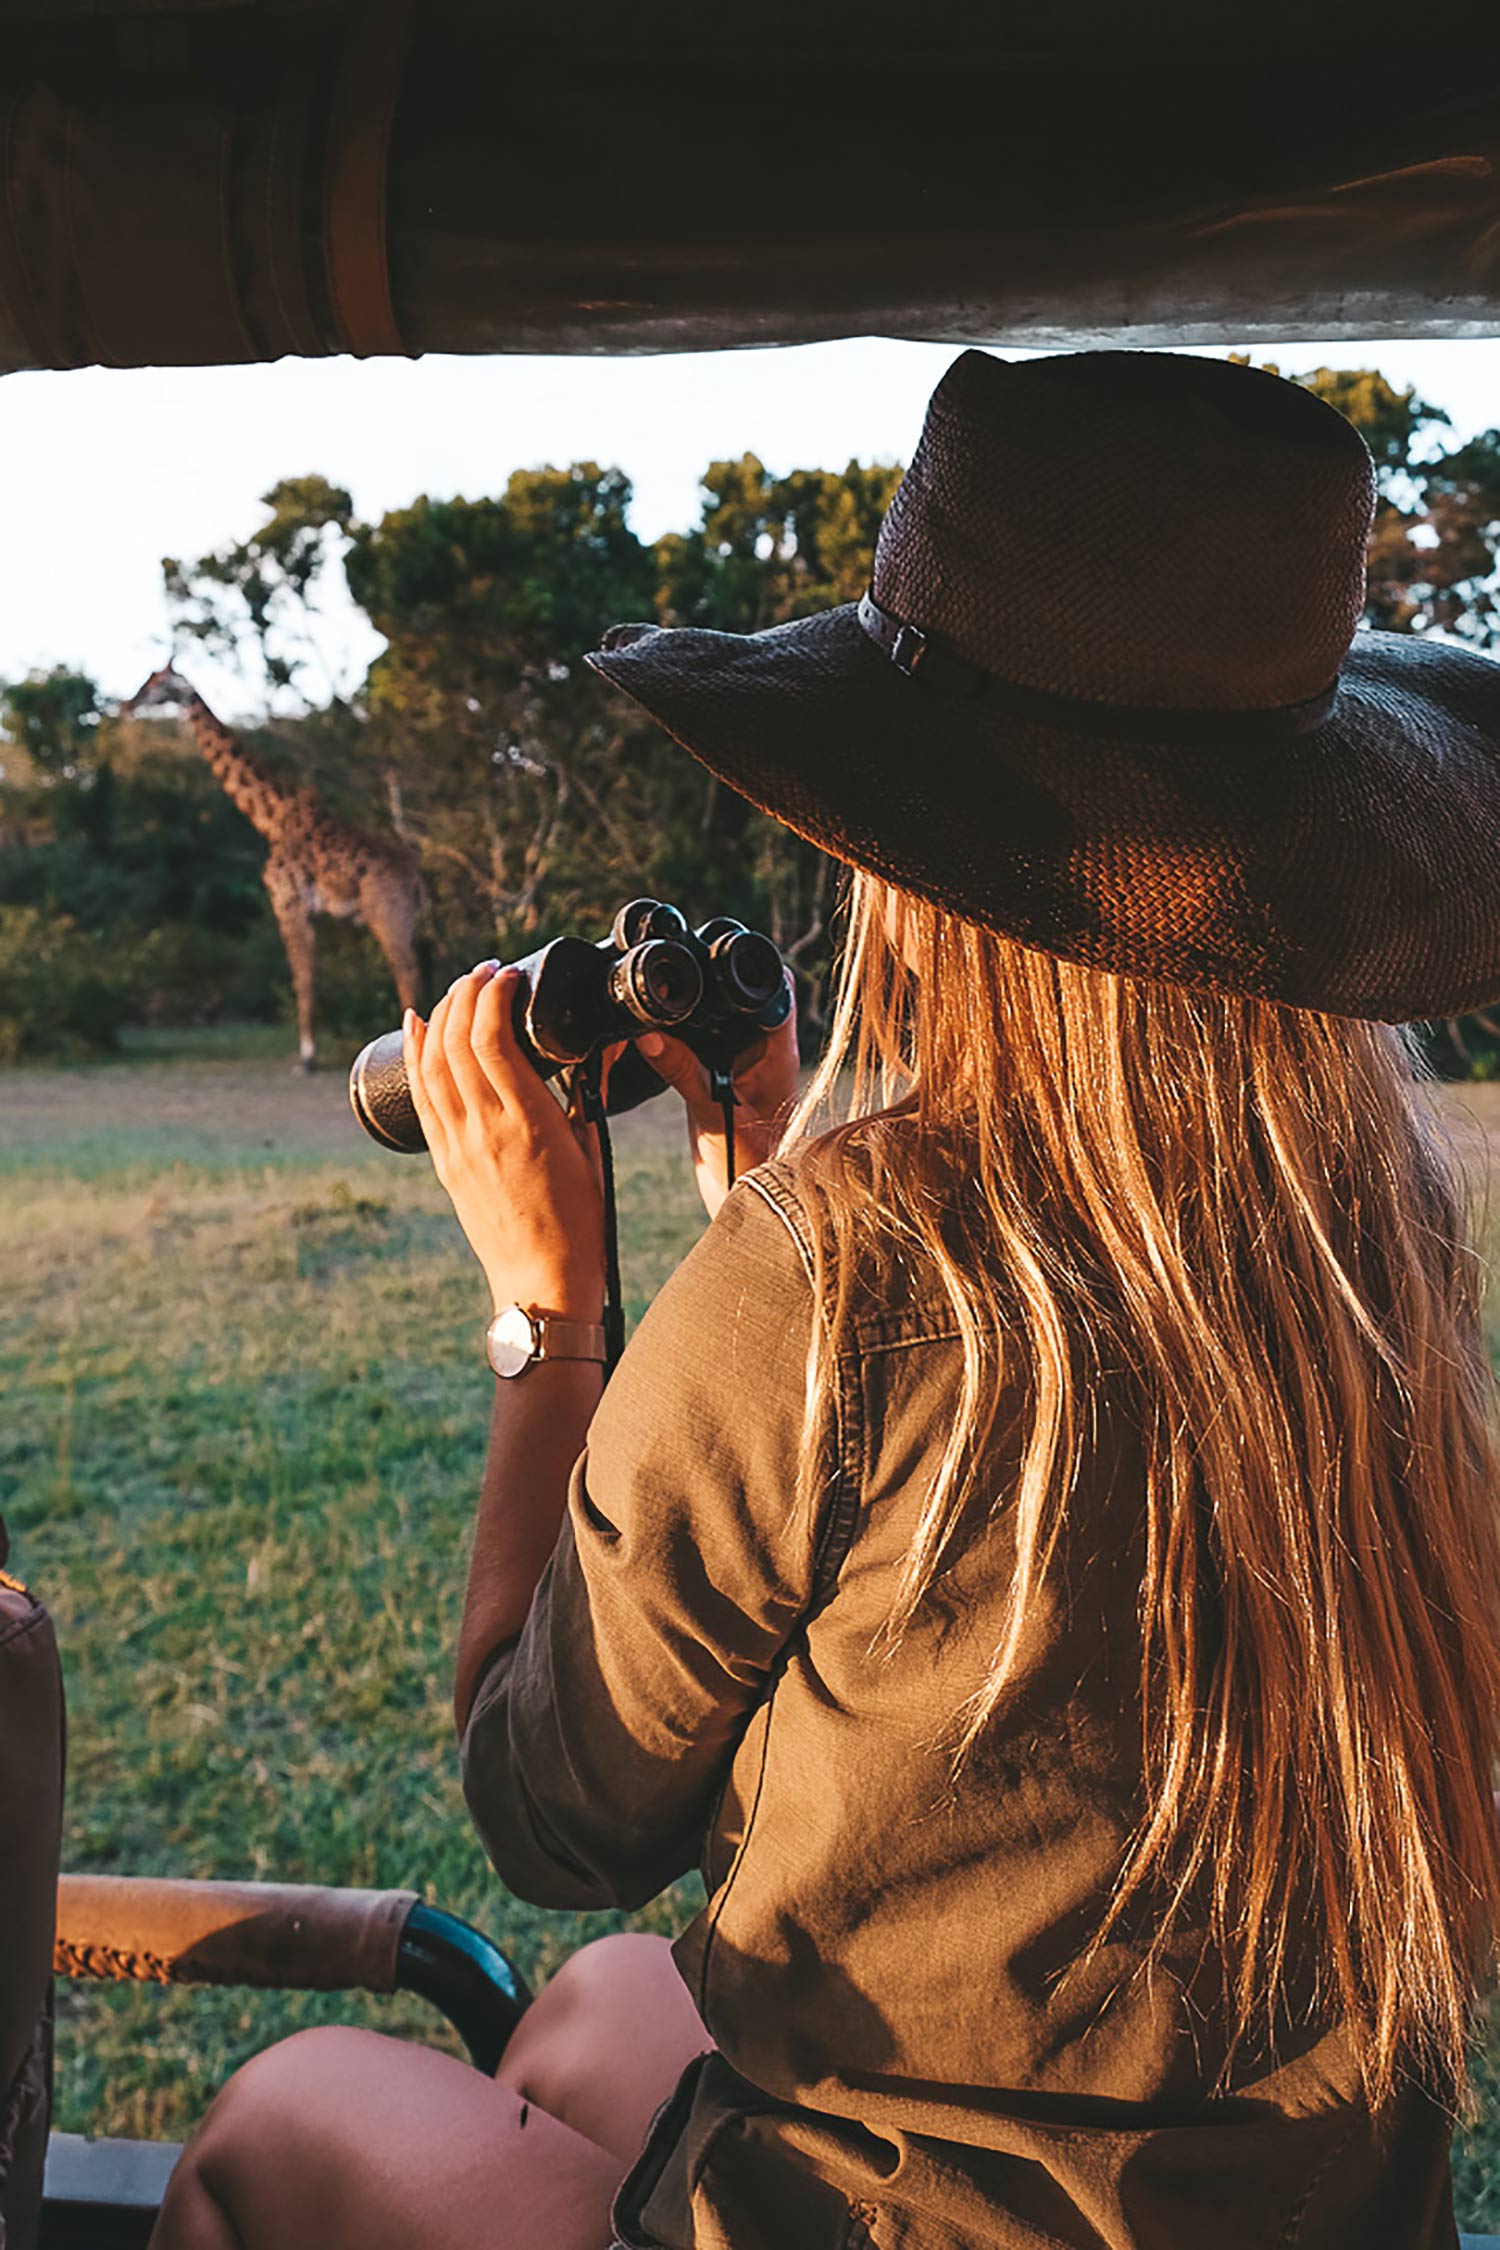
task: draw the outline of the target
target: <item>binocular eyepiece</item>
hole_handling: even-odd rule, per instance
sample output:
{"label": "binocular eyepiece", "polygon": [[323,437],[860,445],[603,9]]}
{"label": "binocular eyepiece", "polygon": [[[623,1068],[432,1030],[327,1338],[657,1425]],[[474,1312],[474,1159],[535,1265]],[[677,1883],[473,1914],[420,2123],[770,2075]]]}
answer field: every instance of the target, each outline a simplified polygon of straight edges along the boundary
{"label": "binocular eyepiece", "polygon": [[[683,1039],[712,1071],[729,1072],[737,1056],[759,1036],[787,1020],[792,984],[773,942],[730,917],[715,916],[693,931],[677,906],[640,897],[617,911],[608,937],[596,943],[573,936],[561,936],[515,964],[523,979],[516,990],[513,1021],[522,1051],[544,1079],[582,1063],[604,1046],[660,1029]],[[372,1137],[397,1153],[420,1153],[426,1145],[407,1081],[400,1030],[369,1041],[352,1066],[349,1092],[354,1115]],[[664,1082],[632,1045],[610,1071],[606,1107],[616,1115],[663,1090]]]}

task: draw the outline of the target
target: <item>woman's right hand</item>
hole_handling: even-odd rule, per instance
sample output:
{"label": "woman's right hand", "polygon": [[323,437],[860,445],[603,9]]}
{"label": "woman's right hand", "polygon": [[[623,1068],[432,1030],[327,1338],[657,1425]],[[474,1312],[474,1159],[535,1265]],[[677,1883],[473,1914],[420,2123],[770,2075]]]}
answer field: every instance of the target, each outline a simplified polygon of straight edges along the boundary
{"label": "woman's right hand", "polygon": [[[797,1097],[799,1064],[794,993],[786,1022],[748,1047],[737,1060],[731,1077],[737,1101],[734,1113],[735,1170],[738,1176],[771,1155]],[[635,1042],[653,1069],[682,1095],[686,1110],[689,1146],[698,1188],[708,1214],[713,1218],[729,1190],[728,1158],[722,1110],[712,1094],[708,1069],[684,1042],[666,1033],[648,1033]]]}

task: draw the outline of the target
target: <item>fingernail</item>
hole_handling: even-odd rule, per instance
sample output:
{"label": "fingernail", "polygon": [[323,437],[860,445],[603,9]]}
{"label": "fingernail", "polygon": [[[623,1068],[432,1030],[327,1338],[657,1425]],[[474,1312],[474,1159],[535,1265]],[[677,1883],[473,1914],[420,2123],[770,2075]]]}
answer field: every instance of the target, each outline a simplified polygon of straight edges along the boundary
{"label": "fingernail", "polygon": [[476,964],[470,975],[481,983],[486,982],[498,972],[500,965],[497,960],[489,960]]}
{"label": "fingernail", "polygon": [[641,1054],[648,1058],[661,1055],[664,1051],[665,1042],[661,1034],[653,1032],[645,1035],[638,1042]]}

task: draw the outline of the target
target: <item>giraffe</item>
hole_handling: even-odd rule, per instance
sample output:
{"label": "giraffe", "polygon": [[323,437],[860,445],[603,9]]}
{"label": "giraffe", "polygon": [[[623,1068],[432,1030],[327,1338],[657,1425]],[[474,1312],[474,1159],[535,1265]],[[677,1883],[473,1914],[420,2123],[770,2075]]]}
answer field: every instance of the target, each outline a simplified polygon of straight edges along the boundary
{"label": "giraffe", "polygon": [[330,812],[309,785],[293,789],[270,777],[181,674],[171,664],[154,672],[123,708],[127,715],[171,705],[182,713],[198,748],[223,790],[269,843],[263,877],[291,971],[298,1017],[300,1070],[314,1068],[315,917],[321,913],[362,922],[374,936],[391,969],[402,1008],[421,1005],[413,935],[425,896],[415,856],[400,839],[363,833]]}

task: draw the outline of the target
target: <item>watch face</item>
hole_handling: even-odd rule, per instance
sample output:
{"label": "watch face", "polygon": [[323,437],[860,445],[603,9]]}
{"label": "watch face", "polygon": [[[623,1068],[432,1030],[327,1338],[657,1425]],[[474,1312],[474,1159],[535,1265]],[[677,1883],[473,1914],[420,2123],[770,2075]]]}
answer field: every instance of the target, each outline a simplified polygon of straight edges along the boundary
{"label": "watch face", "polygon": [[487,1335],[488,1359],[496,1374],[503,1377],[515,1377],[531,1364],[536,1355],[537,1337],[531,1317],[521,1305],[513,1304],[499,1312],[490,1324]]}

